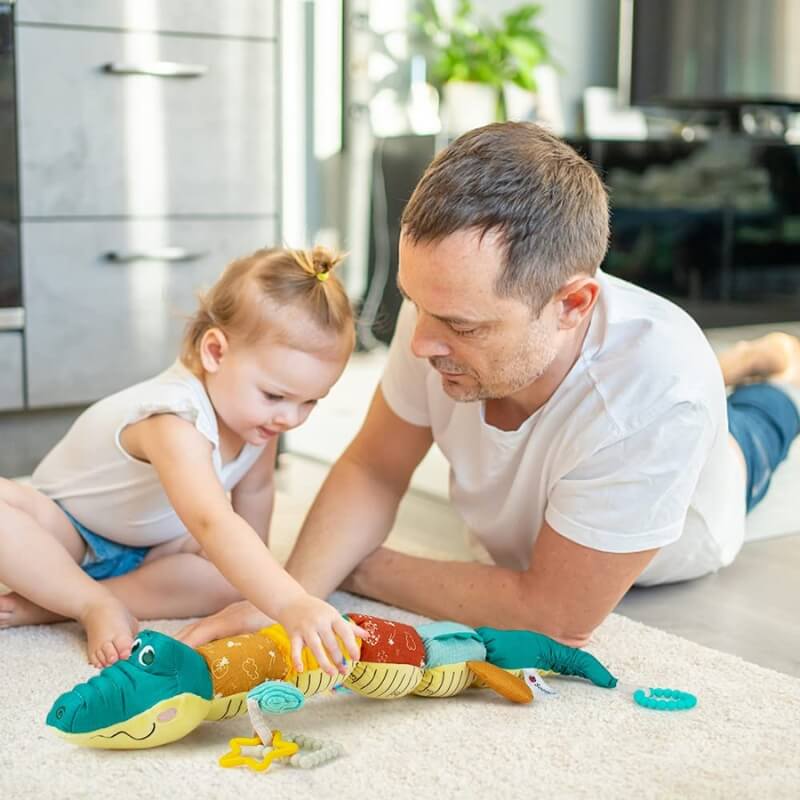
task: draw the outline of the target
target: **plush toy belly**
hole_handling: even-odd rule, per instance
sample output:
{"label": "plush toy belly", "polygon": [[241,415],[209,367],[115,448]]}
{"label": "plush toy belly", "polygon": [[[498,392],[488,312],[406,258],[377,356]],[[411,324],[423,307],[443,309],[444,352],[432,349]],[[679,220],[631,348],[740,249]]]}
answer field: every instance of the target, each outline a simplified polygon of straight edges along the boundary
{"label": "plush toy belly", "polygon": [[60,728],[48,720],[48,724],[63,738],[75,745],[103,749],[142,749],[155,747],[177,741],[185,736],[207,718],[211,703],[207,700],[190,693],[184,693],[158,702],[149,709],[122,722],[92,731],[71,733]]}

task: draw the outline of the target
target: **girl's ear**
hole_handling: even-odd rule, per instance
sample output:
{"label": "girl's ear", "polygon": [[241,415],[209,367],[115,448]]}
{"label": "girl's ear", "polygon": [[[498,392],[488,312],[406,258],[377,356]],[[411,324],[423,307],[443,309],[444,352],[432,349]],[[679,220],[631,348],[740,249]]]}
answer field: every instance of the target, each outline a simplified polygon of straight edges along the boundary
{"label": "girl's ear", "polygon": [[205,372],[210,373],[216,373],[219,369],[221,363],[229,349],[229,343],[224,333],[218,328],[211,328],[204,333],[201,340],[199,350],[201,363]]}

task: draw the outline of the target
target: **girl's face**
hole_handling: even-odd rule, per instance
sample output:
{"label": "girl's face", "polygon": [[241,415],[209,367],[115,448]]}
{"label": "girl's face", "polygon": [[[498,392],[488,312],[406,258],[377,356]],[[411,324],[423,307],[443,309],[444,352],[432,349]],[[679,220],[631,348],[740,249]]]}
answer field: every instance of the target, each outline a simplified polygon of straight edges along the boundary
{"label": "girl's face", "polygon": [[[340,377],[352,350],[351,336],[344,334],[313,350],[305,350],[277,342],[269,336],[253,344],[231,342],[221,331],[213,330],[206,333],[201,346],[201,359],[205,372],[205,385],[220,423],[242,441],[255,445],[264,445],[277,435],[300,425]],[[319,335],[315,340],[325,340]]]}

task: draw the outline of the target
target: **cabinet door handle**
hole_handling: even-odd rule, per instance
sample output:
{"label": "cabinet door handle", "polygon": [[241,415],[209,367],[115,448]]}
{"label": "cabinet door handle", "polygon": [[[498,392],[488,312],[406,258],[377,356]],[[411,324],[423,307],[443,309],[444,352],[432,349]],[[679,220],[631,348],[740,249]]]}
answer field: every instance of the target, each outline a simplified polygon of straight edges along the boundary
{"label": "cabinet door handle", "polygon": [[107,73],[117,75],[145,75],[159,77],[191,78],[204,76],[208,71],[207,65],[181,63],[165,61],[157,61],[155,62],[111,62],[103,65],[102,70]]}
{"label": "cabinet door handle", "polygon": [[11,308],[0,308],[0,331],[16,330],[20,330],[24,329],[24,309],[17,307]]}
{"label": "cabinet door handle", "polygon": [[180,262],[196,260],[208,254],[200,251],[192,251],[178,247],[164,247],[149,250],[133,251],[109,251],[102,256],[106,261],[114,263],[129,263],[142,260],[155,261]]}

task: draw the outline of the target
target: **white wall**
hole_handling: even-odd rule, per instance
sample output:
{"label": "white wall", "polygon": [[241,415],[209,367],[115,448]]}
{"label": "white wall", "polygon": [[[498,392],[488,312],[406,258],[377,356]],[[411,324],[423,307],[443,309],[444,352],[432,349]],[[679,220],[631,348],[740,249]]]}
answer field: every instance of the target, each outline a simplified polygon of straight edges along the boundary
{"label": "white wall", "polygon": [[[538,0],[543,9],[538,21],[550,39],[551,51],[554,59],[561,68],[559,79],[567,133],[574,134],[579,127],[582,92],[588,86],[617,86],[619,0]],[[474,6],[477,13],[493,18],[524,4],[528,0],[474,0]]]}

